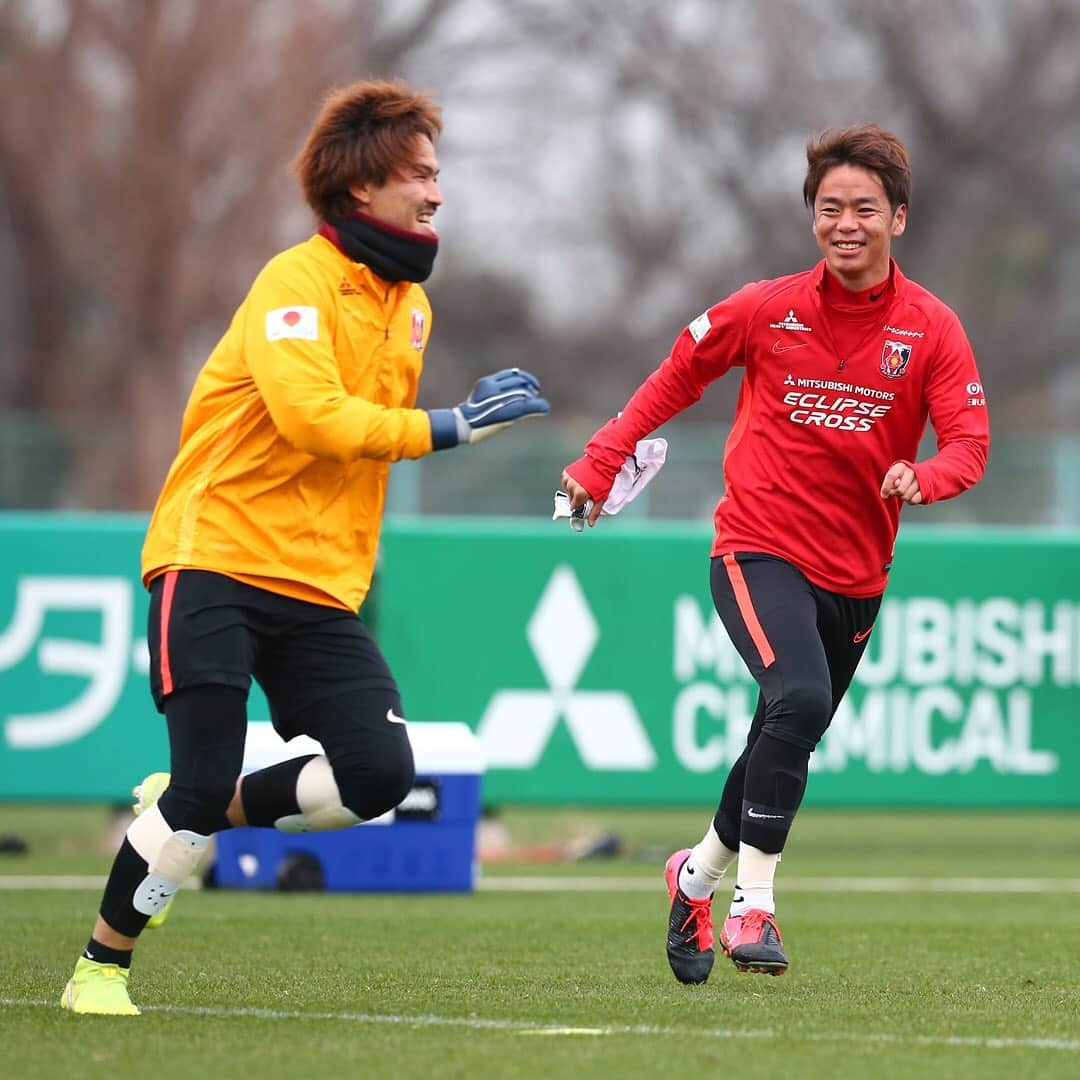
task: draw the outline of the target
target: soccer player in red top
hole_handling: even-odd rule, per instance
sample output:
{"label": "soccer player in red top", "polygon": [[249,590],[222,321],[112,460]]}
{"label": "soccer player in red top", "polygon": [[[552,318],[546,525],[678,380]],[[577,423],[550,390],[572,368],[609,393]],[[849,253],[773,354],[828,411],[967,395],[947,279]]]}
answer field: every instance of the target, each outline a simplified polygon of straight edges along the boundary
{"label": "soccer player in red top", "polygon": [[[589,505],[587,521],[595,525],[614,478],[637,441],[698,400],[709,383],[736,367],[743,369],[740,395],[724,458],[724,492],[716,508],[710,584],[718,615],[761,690],[745,749],[730,770],[713,820],[699,844],[671,855],[664,872],[671,900],[666,950],[673,973],[683,983],[704,983],[714,963],[711,896],[731,862],[739,859],[734,897],[720,935],[721,948],[739,970],[780,975],[789,966],[775,918],[774,873],[807,783],[809,757],[832,719],[863,654],[886,586],[901,509],[955,496],[980,480],[990,443],[985,396],[970,344],[956,315],[940,300],[904,276],[891,257],[891,241],[905,230],[910,188],[909,156],[896,136],[872,124],[859,124],[809,141],[804,194],[823,259],[813,268],[790,276],[748,284],[689,323],[666,358],[562,474],[573,508]],[[915,458],[928,418],[937,436],[937,454],[919,462]]]}

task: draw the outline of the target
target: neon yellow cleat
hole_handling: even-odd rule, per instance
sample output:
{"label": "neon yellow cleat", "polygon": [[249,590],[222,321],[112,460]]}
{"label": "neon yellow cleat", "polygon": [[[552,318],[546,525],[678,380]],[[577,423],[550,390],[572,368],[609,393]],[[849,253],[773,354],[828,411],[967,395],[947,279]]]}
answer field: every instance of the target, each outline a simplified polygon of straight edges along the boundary
{"label": "neon yellow cleat", "polygon": [[[168,786],[172,775],[166,772],[157,772],[147,775],[139,785],[132,789],[132,795],[135,800],[133,807],[134,814],[138,816],[155,804]],[[163,924],[173,903],[171,898],[168,903],[162,911],[155,915],[150,917],[146,925],[147,928],[158,928]]]}
{"label": "neon yellow cleat", "polygon": [[67,984],[60,1000],[61,1007],[77,1014],[129,1016],[140,1016],[140,1010],[131,1002],[127,987],[129,971],[114,964],[101,964],[81,956],[77,962],[73,975]]}
{"label": "neon yellow cleat", "polygon": [[169,785],[171,774],[167,772],[155,772],[145,777],[141,783],[132,789],[132,795],[135,801],[133,808],[136,817],[154,805]]}

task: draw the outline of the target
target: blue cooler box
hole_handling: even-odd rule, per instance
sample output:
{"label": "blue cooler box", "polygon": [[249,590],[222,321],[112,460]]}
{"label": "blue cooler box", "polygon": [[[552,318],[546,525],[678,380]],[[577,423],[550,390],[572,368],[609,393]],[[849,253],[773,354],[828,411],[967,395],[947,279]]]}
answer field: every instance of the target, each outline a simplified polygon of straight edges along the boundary
{"label": "blue cooler box", "polygon": [[[351,828],[317,833],[287,834],[265,828],[236,828],[216,834],[216,884],[222,888],[273,889],[279,886],[279,871],[297,856],[314,857],[321,869],[324,888],[329,891],[371,891],[404,892],[473,891],[476,873],[476,831],[480,813],[483,760],[479,741],[465,723],[418,723],[407,726],[416,764],[416,782],[399,807],[380,818]],[[291,757],[323,752],[317,741],[301,736],[285,744],[267,723],[251,723],[245,748],[244,771],[249,772]]]}

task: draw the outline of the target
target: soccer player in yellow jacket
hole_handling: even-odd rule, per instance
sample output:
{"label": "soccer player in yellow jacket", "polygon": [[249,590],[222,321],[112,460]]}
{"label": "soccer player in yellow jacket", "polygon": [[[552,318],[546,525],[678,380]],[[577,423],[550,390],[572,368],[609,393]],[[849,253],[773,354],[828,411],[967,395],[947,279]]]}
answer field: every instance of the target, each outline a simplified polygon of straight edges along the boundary
{"label": "soccer player in yellow jacket", "polygon": [[[467,399],[453,408],[424,410],[413,407],[432,316],[421,282],[430,275],[439,242],[431,221],[441,202],[435,146],[442,122],[434,101],[404,84],[370,81],[330,94],[295,164],[304,193],[318,220],[317,235],[277,255],[264,267],[199,375],[184,415],[179,449],[155,508],[143,550],[143,579],[150,591],[151,690],[170,732],[171,772],[144,781],[139,810],[114,861],[93,933],[60,1002],[74,1013],[138,1015],[126,989],[133,947],[149,919],[161,918],[175,891],[198,864],[213,832],[243,824],[299,831],[342,828],[376,817],[398,804],[413,784],[414,766],[399,690],[382,654],[356,614],[371,583],[390,462],[480,440],[549,407],[531,374],[510,368],[479,379]],[[242,777],[247,695],[253,676],[267,695],[275,727],[285,740],[304,733],[321,743],[325,754],[296,758]]]}

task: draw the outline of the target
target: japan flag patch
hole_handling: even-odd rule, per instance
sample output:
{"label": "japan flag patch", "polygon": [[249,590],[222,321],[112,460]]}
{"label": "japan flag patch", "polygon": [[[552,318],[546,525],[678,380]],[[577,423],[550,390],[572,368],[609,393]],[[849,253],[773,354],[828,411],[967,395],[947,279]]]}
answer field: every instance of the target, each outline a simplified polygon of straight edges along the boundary
{"label": "japan flag patch", "polygon": [[268,341],[276,341],[289,338],[318,341],[318,312],[314,306],[292,306],[269,311],[266,316],[266,336]]}

